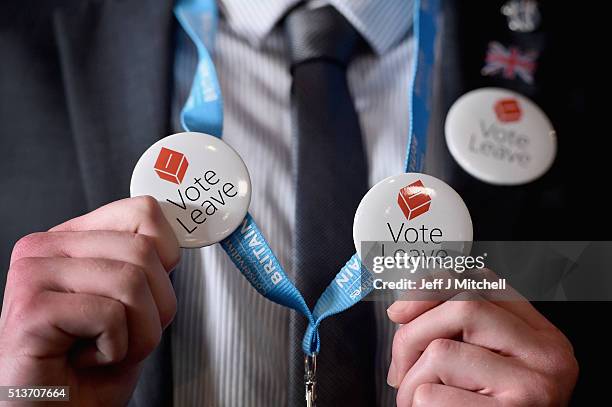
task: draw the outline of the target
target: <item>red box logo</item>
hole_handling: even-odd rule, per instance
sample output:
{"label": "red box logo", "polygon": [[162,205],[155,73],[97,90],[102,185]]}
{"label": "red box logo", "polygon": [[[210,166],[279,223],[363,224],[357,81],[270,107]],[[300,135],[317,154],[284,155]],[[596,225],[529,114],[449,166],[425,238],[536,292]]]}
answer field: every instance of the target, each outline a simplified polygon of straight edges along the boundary
{"label": "red box logo", "polygon": [[512,98],[507,99],[500,99],[495,103],[494,108],[496,114],[499,121],[504,122],[514,122],[520,120],[522,113],[519,105],[517,100]]}
{"label": "red box logo", "polygon": [[417,181],[400,189],[398,196],[398,203],[405,217],[409,220],[413,219],[420,215],[425,213],[429,210],[431,201],[431,196],[427,193],[427,189],[421,181],[417,179]]}
{"label": "red box logo", "polygon": [[155,164],[154,169],[158,176],[162,179],[178,184],[182,182],[188,166],[188,161],[184,154],[173,150],[162,147]]}

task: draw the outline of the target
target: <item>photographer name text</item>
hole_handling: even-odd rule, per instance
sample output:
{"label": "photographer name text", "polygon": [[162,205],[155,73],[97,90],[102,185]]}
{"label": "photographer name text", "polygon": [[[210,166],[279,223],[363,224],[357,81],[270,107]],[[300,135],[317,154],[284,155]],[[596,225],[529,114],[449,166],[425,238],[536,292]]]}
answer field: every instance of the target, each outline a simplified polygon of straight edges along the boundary
{"label": "photographer name text", "polygon": [[429,279],[425,278],[413,280],[415,279],[403,278],[397,281],[385,281],[382,279],[374,279],[373,284],[374,289],[383,290],[389,289],[390,290],[506,290],[506,279],[502,278],[495,280],[463,278],[465,279],[454,278],[450,279],[446,278]]}

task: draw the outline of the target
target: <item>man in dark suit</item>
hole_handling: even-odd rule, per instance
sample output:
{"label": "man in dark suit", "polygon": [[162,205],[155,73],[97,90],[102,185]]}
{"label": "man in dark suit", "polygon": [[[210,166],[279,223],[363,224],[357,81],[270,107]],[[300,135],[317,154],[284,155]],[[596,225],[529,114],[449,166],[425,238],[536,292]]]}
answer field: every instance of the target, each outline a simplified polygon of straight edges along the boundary
{"label": "man in dark suit", "polygon": [[[122,405],[130,401],[138,406],[172,404],[171,361],[167,334],[161,335],[176,312],[176,299],[168,273],[179,261],[179,247],[156,202],[148,198],[126,199],[131,171],[141,152],[170,131],[170,93],[173,28],[171,1],[142,5],[135,1],[64,2],[7,2],[0,7],[0,54],[6,57],[0,68],[0,143],[5,157],[0,163],[1,186],[0,275],[8,275],[0,325],[0,385],[67,383],[78,405]],[[500,307],[487,302],[398,303],[388,310],[393,322],[419,327],[413,335],[401,329],[395,339],[389,384],[400,388],[399,405],[488,405],[494,397],[513,405],[562,405],[568,403],[578,374],[571,341],[583,367],[582,381],[590,381],[605,361],[588,353],[605,342],[589,326],[594,304],[542,304],[538,306],[565,335],[527,303]],[[572,12],[543,6],[546,20],[536,39],[543,56],[536,87],[517,89],[536,100],[550,116],[559,134],[559,156],[549,173],[536,182],[520,187],[495,187],[479,182],[449,162],[446,179],[464,198],[473,218],[477,240],[605,239],[610,222],[603,203],[591,199],[588,213],[573,217],[576,185],[587,191],[599,191],[596,176],[608,152],[581,140],[588,121],[585,88],[589,85],[584,44],[588,37],[575,28],[569,36],[565,24]],[[438,77],[440,91],[435,95],[439,123],[454,100],[468,90],[486,85],[515,86],[478,75],[484,46],[504,22],[499,3],[462,5],[446,1],[442,14],[444,25]],[[463,342],[448,339],[449,332],[439,332],[441,318],[449,318],[443,323],[462,333]],[[598,396],[587,383],[580,383],[577,402]],[[518,348],[526,351],[510,362],[498,354]],[[576,28],[582,24],[579,14],[571,19]],[[475,359],[488,367],[468,364]],[[491,392],[494,382],[503,386]]]}

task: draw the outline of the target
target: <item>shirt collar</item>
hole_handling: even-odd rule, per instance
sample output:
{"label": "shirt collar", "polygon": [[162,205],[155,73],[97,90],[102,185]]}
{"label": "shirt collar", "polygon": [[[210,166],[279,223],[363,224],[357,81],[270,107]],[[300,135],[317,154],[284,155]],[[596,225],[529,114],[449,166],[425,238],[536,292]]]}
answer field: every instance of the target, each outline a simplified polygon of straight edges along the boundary
{"label": "shirt collar", "polygon": [[[412,0],[327,0],[327,3],[335,7],[361,34],[377,54],[383,54],[406,35],[412,24]],[[231,28],[254,44],[258,46],[287,12],[301,0],[220,0],[220,7]]]}

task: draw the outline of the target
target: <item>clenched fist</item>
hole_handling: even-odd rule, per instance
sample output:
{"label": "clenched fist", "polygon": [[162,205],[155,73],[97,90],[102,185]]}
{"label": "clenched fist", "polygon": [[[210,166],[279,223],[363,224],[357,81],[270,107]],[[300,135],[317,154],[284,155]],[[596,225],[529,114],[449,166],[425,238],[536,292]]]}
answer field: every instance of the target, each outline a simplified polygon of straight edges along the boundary
{"label": "clenched fist", "polygon": [[0,385],[70,385],[71,404],[81,406],[116,406],[126,404],[136,384],[142,360],[154,350],[160,340],[162,331],[173,319],[176,309],[176,299],[168,274],[179,261],[180,255],[178,243],[157,202],[151,197],[138,197],[115,202],[55,227],[48,232],[29,235],[18,241],[13,250],[0,322]]}

